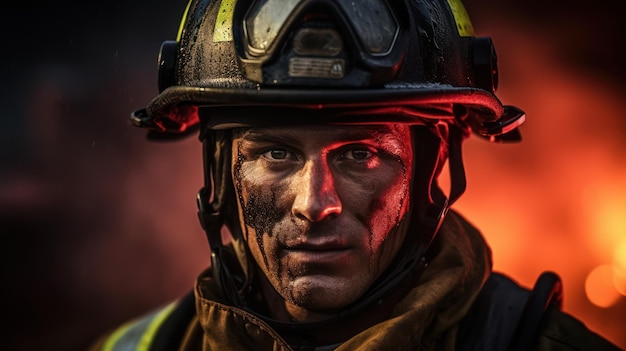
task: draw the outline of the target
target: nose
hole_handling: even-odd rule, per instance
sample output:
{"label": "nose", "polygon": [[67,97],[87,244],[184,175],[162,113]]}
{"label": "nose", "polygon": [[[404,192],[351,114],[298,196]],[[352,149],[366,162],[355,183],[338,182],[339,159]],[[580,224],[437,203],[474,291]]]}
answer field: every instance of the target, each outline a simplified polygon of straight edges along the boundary
{"label": "nose", "polygon": [[294,182],[292,191],[296,194],[294,200],[292,207],[292,214],[297,217],[312,222],[318,222],[330,216],[334,216],[339,215],[342,211],[342,204],[336,190],[334,177],[325,160],[308,160],[299,173],[298,181]]}

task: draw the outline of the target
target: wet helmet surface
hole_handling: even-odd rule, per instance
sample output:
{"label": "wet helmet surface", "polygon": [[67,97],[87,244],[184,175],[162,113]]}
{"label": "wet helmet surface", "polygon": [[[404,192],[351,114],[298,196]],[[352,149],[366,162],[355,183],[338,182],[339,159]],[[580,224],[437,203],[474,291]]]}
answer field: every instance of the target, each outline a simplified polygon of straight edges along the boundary
{"label": "wet helmet surface", "polygon": [[[146,109],[135,112],[132,119],[135,124],[164,132],[182,133],[199,122],[197,107],[239,106],[277,106],[316,109],[342,109],[394,107],[406,111],[396,115],[410,119],[416,117],[442,119],[451,118],[453,108],[462,108],[463,123],[482,136],[499,139],[513,131],[525,118],[518,108],[503,105],[494,93],[498,83],[497,57],[490,37],[475,37],[471,23],[460,0],[412,1],[352,0],[287,0],[231,1],[191,0],[185,13],[177,40],[164,42],[159,57],[159,95],[149,103]],[[213,128],[226,128],[237,124],[278,123],[282,121],[226,119],[221,115],[206,123]]]}

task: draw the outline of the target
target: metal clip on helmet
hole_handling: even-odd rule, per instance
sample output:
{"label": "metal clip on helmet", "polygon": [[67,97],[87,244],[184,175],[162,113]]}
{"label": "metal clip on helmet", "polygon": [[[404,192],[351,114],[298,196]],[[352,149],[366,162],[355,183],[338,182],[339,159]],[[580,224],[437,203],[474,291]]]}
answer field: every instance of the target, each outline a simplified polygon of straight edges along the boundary
{"label": "metal clip on helmet", "polygon": [[225,223],[237,235],[236,209],[228,208],[229,203],[236,204],[230,179],[230,152],[221,149],[231,147],[220,135],[233,127],[294,124],[402,122],[422,126],[431,126],[443,123],[451,128],[446,147],[452,182],[449,199],[437,190],[436,177],[441,165],[440,139],[414,134],[414,146],[420,142],[420,165],[431,169],[413,176],[413,192],[417,200],[412,202],[410,230],[428,233],[415,235],[417,243],[381,286],[374,288],[363,300],[375,301],[422,260],[449,206],[465,190],[465,178],[460,153],[461,140],[472,132],[493,141],[516,141],[521,139],[517,127],[525,120],[524,113],[516,107],[503,105],[494,93],[498,84],[497,56],[490,37],[474,37],[471,23],[460,0],[191,0],[185,12],[177,40],[163,42],[159,56],[159,94],[145,108],[134,112],[130,118],[134,124],[151,130],[150,136],[156,138],[183,136],[199,130],[204,147],[206,187],[199,194],[200,219],[209,237],[217,281],[222,283],[224,294],[236,304],[241,304],[236,297],[241,285],[220,257],[222,245],[219,228]]}

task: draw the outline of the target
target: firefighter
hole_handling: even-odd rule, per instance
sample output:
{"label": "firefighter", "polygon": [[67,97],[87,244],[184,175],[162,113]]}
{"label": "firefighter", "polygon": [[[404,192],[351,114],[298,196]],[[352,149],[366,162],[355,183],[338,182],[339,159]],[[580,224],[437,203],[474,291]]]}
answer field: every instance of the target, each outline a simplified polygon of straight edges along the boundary
{"label": "firefighter", "polygon": [[[495,94],[498,83],[497,57],[491,38],[474,36],[472,25],[460,0],[191,0],[184,14],[177,40],[163,42],[159,56],[159,94],[144,108],[131,113],[133,124],[147,129],[150,140],[198,135],[203,148],[205,183],[198,194],[198,214],[210,246],[211,264],[186,296],[106,334],[92,346],[94,350],[612,350],[618,348],[560,309],[561,281],[552,271],[541,274],[532,290],[521,287],[505,275],[491,270],[491,251],[478,230],[450,207],[466,189],[461,149],[462,141],[473,135],[495,143],[521,141],[519,128],[526,116],[520,108],[503,104]],[[442,189],[436,180],[443,171],[450,173],[450,189]]]}

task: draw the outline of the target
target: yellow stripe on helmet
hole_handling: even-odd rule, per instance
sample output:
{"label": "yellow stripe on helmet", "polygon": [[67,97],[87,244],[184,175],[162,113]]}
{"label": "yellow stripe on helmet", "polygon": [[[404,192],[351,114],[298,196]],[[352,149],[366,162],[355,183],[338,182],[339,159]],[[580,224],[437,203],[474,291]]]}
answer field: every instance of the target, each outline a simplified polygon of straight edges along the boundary
{"label": "yellow stripe on helmet", "polygon": [[231,0],[222,0],[218,11],[213,34],[213,42],[224,42],[233,40],[232,35],[232,29],[233,17],[234,5],[235,1]]}
{"label": "yellow stripe on helmet", "polygon": [[447,0],[455,20],[457,28],[459,35],[463,37],[474,36],[474,30],[471,22],[464,6],[461,0]]}
{"label": "yellow stripe on helmet", "polygon": [[187,19],[187,15],[193,1],[194,0],[189,0],[183,14],[182,19],[180,23],[176,39],[177,42],[179,42],[182,36],[182,32]]}

